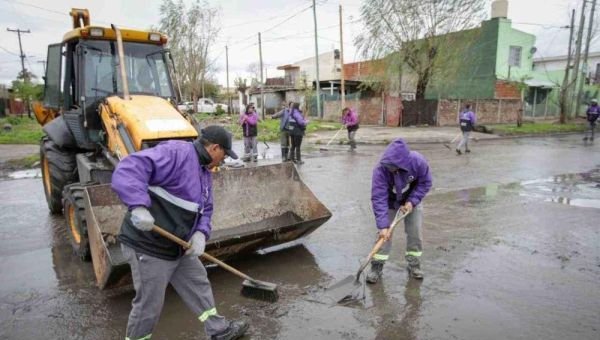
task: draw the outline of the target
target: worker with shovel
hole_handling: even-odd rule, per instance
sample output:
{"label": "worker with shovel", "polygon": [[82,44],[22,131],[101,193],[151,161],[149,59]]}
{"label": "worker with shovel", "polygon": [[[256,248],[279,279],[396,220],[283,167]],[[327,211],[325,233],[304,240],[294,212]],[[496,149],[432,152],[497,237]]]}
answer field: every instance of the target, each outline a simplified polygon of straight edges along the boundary
{"label": "worker with shovel", "polygon": [[289,154],[290,140],[290,136],[289,132],[294,128],[292,126],[291,130],[289,122],[293,102],[290,101],[287,106],[285,104],[282,109],[282,110],[276,113],[271,116],[272,119],[280,118],[280,140],[281,150],[282,162],[290,161],[291,159]]}
{"label": "worker with shovel", "polygon": [[456,148],[456,152],[458,155],[462,155],[461,149],[464,145],[466,154],[471,152],[468,146],[468,141],[470,136],[470,132],[474,129],[476,122],[476,117],[475,113],[471,109],[471,105],[467,104],[464,109],[459,115],[459,122],[460,128],[462,132],[462,138]]}
{"label": "worker with shovel", "polygon": [[583,140],[585,141],[589,140],[593,142],[594,140],[594,133],[596,122],[600,116],[600,106],[598,106],[598,102],[596,99],[592,99],[591,102],[586,111],[587,120],[589,124],[589,129],[585,133]]}
{"label": "worker with shovel", "polygon": [[367,283],[377,283],[382,275],[383,267],[389,256],[391,245],[390,224],[399,209],[406,215],[405,221],[405,232],[407,237],[405,257],[407,262],[407,268],[411,277],[417,279],[423,279],[423,273],[420,266],[420,258],[422,254],[422,207],[421,202],[432,186],[432,179],[427,161],[419,152],[411,151],[402,139],[396,139],[386,148],[379,162],[373,170],[371,199],[377,227],[379,231],[378,237],[387,240],[374,256],[371,265],[371,269],[367,276]]}
{"label": "worker with shovel", "polygon": [[[112,175],[112,188],[128,208],[119,236],[123,253],[130,265],[136,295],[133,301],[126,332],[126,339],[150,339],[154,327],[159,319],[167,286],[170,283],[186,304],[204,325],[206,334],[212,339],[237,339],[246,332],[248,325],[245,321],[228,321],[217,312],[207,272],[198,257],[204,253],[206,241],[210,236],[213,207],[211,169],[219,165],[226,155],[238,159],[232,148],[231,135],[220,126],[208,126],[201,131],[201,136],[192,143],[174,140],[161,143],[155,147],[136,152],[121,160]],[[155,224],[192,244],[187,251],[176,243],[152,231]]]}

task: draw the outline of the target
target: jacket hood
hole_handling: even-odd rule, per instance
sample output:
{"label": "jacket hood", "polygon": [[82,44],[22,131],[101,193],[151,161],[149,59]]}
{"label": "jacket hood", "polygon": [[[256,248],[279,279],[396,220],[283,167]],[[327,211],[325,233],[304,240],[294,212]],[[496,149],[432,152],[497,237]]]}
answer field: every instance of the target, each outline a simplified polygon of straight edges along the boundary
{"label": "jacket hood", "polygon": [[410,149],[403,140],[399,138],[393,141],[385,150],[379,163],[387,168],[396,168],[406,170],[410,169]]}

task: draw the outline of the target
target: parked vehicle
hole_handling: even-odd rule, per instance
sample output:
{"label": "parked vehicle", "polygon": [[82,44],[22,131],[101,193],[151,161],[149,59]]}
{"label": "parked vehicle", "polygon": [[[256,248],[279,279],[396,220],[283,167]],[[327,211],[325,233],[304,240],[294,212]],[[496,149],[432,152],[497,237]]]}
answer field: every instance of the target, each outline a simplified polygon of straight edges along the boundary
{"label": "parked vehicle", "polygon": [[[228,105],[222,104],[214,103],[212,99],[208,98],[199,98],[198,101],[198,112],[203,113],[217,113],[217,107],[220,106],[223,111],[227,112]],[[177,105],[178,110],[182,112],[188,112],[193,111],[193,101],[187,101],[181,103]]]}

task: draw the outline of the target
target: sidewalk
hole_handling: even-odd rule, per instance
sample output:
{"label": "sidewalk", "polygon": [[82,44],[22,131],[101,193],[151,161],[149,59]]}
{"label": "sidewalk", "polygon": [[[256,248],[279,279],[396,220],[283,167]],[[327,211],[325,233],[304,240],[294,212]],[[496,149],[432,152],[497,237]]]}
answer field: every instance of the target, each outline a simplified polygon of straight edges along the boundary
{"label": "sidewalk", "polygon": [[[361,126],[356,135],[356,139],[358,144],[387,144],[397,138],[402,138],[409,143],[446,143],[451,141],[456,138],[462,132],[456,127],[395,127]],[[306,142],[313,144],[327,144],[337,131],[319,131],[305,135]],[[495,135],[476,132],[471,132],[471,138],[475,140],[492,139],[500,138]],[[342,130],[331,144],[347,143],[347,130]]]}

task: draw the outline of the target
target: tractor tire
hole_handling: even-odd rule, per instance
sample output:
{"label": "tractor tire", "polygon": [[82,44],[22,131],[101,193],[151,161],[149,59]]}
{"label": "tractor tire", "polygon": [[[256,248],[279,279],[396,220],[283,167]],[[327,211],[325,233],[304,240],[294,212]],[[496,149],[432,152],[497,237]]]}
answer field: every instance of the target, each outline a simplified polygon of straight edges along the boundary
{"label": "tractor tire", "polygon": [[64,198],[63,202],[65,219],[67,224],[67,232],[74,252],[78,257],[84,261],[90,261],[91,257],[87,228],[83,195],[83,187],[78,184],[72,184],[65,187],[64,194],[63,193]]}
{"label": "tractor tire", "polygon": [[77,153],[61,148],[51,140],[48,136],[44,136],[41,141],[40,148],[40,159],[45,196],[49,209],[52,214],[58,214],[62,213],[62,200],[63,190],[65,186],[71,183],[78,182],[78,175],[75,155]]}

